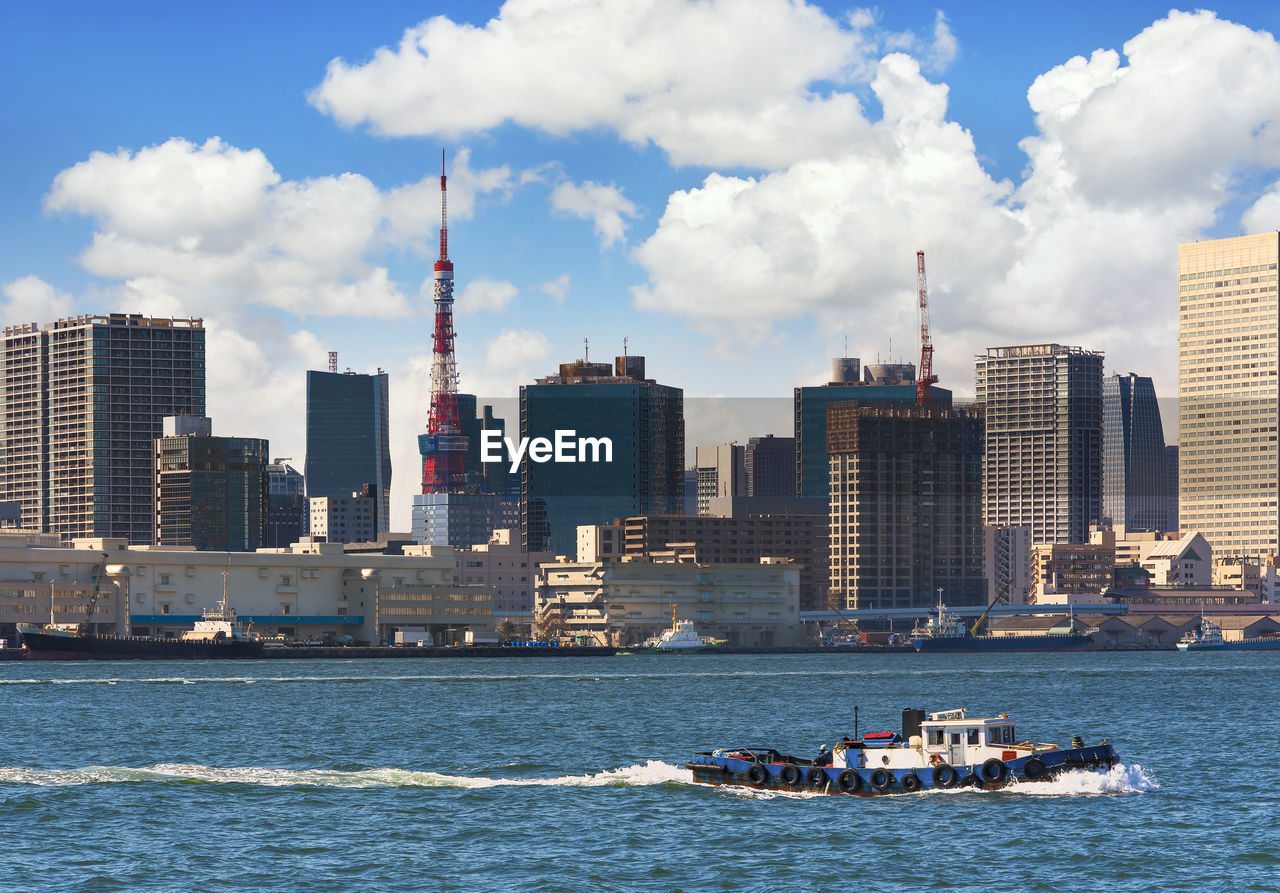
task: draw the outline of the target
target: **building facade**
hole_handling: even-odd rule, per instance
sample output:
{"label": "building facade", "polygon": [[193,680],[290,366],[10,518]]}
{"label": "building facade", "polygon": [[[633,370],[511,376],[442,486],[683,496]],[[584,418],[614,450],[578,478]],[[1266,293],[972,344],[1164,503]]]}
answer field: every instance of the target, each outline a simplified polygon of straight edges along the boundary
{"label": "building facade", "polygon": [[33,323],[5,327],[0,352],[0,451],[5,459],[0,477],[0,498],[21,503],[23,528],[55,533],[67,541],[76,537],[123,537],[136,544],[151,544],[154,534],[154,442],[162,435],[165,416],[205,414],[205,331],[200,319],[160,318],[129,314],[71,316],[42,326]]}
{"label": "building facade", "polygon": [[746,445],[744,460],[747,483],[747,496],[760,498],[791,498],[796,496],[796,446],[794,437],[776,437],[771,434],[758,437],[751,437]]}
{"label": "building facade", "polygon": [[988,604],[1023,605],[1029,603],[1033,585],[1031,562],[1032,546],[1030,529],[1026,527],[1014,527],[985,525],[983,529],[984,535],[984,565],[988,588]]}
{"label": "building facade", "polygon": [[529,634],[532,620],[537,583],[538,565],[556,560],[550,552],[528,553],[522,550],[518,528],[508,528],[494,531],[490,542],[456,550],[457,560],[455,583],[485,588],[493,594],[493,613],[496,620],[512,623],[525,635]]}
{"label": "building facade", "polygon": [[592,644],[635,645],[672,627],[672,615],[694,622],[700,635],[723,639],[732,647],[785,647],[803,644],[807,634],[799,620],[797,568],[785,562],[706,564],[687,562],[629,560],[617,562],[560,562],[540,565],[534,624],[546,635],[585,636]]}
{"label": "building facade", "polygon": [[[528,453],[522,461],[521,527],[525,550],[575,554],[577,526],[605,523],[613,519],[651,513],[679,513],[683,507],[684,437],[683,391],[645,378],[644,357],[622,356],[612,365],[582,361],[561,365],[559,373],[520,388],[520,434],[529,443],[540,437],[553,443],[558,435],[597,440],[596,446],[578,450],[572,461],[534,461]],[[600,441],[609,442],[608,461]]]}
{"label": "building facade", "polygon": [[1133,531],[1144,530],[1163,531],[1173,529],[1167,511],[1167,481],[1165,469],[1166,448],[1157,400],[1152,379],[1130,373],[1126,375],[1109,375],[1103,379],[1103,513],[1112,523]]}
{"label": "building facade", "polygon": [[307,371],[305,477],[308,496],[345,498],[371,484],[375,489],[375,518],[378,532],[390,531],[389,502],[392,474],[389,440],[388,378],[380,369],[375,375],[313,371]]}
{"label": "building facade", "polygon": [[708,513],[709,500],[715,498],[747,496],[749,491],[746,469],[746,448],[736,443],[710,446],[698,446],[695,450],[695,470],[697,477],[697,514],[704,515]]}
{"label": "building facade", "polygon": [[363,543],[374,542],[379,539],[378,522],[378,502],[371,486],[342,497],[309,497],[311,537],[317,541],[331,543]]}
{"label": "building facade", "polygon": [[1280,261],[1280,232],[1272,232],[1179,245],[1179,522],[1181,529],[1201,531],[1218,555],[1267,556],[1280,552],[1280,443],[1276,439],[1280,421],[1280,298],[1277,293],[1277,268]]}
{"label": "building facade", "polygon": [[978,411],[934,406],[851,405],[831,405],[827,425],[830,460],[830,593],[850,609],[930,607],[942,597],[950,606],[986,604],[983,545],[982,498],[982,419]]}
{"label": "building facade", "polygon": [[155,442],[155,544],[165,546],[190,546],[199,550],[232,551],[253,551],[267,545],[269,444],[264,439],[214,436],[210,420],[202,417],[171,417],[164,420],[166,434]]}
{"label": "building facade", "polygon": [[993,526],[1030,526],[1034,543],[1085,542],[1102,515],[1102,354],[1056,343],[992,348],[976,360],[976,397],[985,417],[984,485],[984,523]]}
{"label": "building facade", "polygon": [[[830,494],[830,473],[827,449],[827,411],[830,404],[854,401],[865,404],[885,404],[914,405],[917,398],[914,365],[898,364],[883,366],[868,366],[865,382],[860,371],[860,360],[846,357],[833,360],[833,380],[826,385],[794,388],[794,440],[796,471],[796,496],[812,498],[827,498]],[[951,391],[934,386],[931,390],[933,404],[943,407],[951,406]]]}
{"label": "building facade", "polygon": [[410,546],[404,555],[346,554],[338,544],[318,543],[297,544],[289,549],[248,553],[129,547],[122,539],[83,539],[63,548],[34,547],[27,536],[0,535],[0,635],[19,622],[44,623],[49,617],[51,596],[57,622],[80,622],[97,576],[102,576],[94,627],[98,632],[125,632],[137,635],[178,635],[192,627],[204,609],[214,607],[226,589],[239,618],[260,633],[315,641],[348,635],[358,642],[389,643],[397,629],[429,629],[438,645],[457,640],[466,629],[493,631],[492,595],[486,588],[453,584],[455,558],[452,551]]}
{"label": "building facade", "polygon": [[290,464],[289,458],[276,458],[266,469],[268,488],[268,513],[266,546],[270,548],[286,548],[310,533],[309,520],[310,510],[306,495],[304,475]]}
{"label": "building facade", "polygon": [[624,519],[622,551],[631,558],[671,560],[681,558],[707,565],[757,563],[765,558],[785,558],[791,560],[797,572],[801,610],[819,610],[826,606],[829,537],[826,514],[744,514],[725,516],[640,516]]}

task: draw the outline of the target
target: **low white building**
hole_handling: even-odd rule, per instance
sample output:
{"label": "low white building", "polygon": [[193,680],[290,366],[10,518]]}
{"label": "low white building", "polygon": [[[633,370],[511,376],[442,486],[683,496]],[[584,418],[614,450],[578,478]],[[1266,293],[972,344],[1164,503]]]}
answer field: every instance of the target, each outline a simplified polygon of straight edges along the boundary
{"label": "low white building", "polygon": [[671,627],[673,613],[694,623],[700,635],[724,639],[733,647],[784,647],[805,644],[806,632],[799,618],[799,566],[785,559],[764,558],[758,563],[697,564],[690,562],[640,560],[544,563],[540,565],[534,623],[545,632],[553,629],[563,635],[588,637],[598,644],[629,645],[638,643]]}
{"label": "low white building", "polygon": [[99,592],[93,622],[99,632],[129,632],[139,635],[175,635],[191,627],[205,609],[215,606],[225,590],[239,618],[264,635],[283,634],[299,640],[320,640],[343,636],[372,644],[389,642],[398,628],[429,629],[438,645],[463,640],[466,630],[493,631],[492,594],[487,588],[454,584],[454,550],[434,547],[406,547],[404,555],[348,554],[336,543],[298,543],[287,549],[252,552],[212,552],[170,547],[129,547],[123,539],[76,539],[71,547],[53,547],[23,535],[0,535],[0,636],[12,635],[16,623],[45,623],[52,613],[57,622],[80,622],[95,585]]}
{"label": "low white building", "polygon": [[525,552],[522,548],[519,528],[495,530],[488,543],[456,550],[457,566],[454,579],[456,583],[486,587],[494,594],[493,612],[497,622],[508,621],[527,634],[532,619],[539,563],[552,561],[556,558],[552,552]]}
{"label": "low white building", "polygon": [[371,542],[377,540],[377,501],[375,496],[369,493],[354,492],[350,497],[313,497],[309,499],[311,538],[332,543],[348,543]]}
{"label": "low white building", "polygon": [[1162,587],[1188,587],[1203,588],[1213,585],[1212,571],[1213,563],[1212,549],[1204,536],[1196,532],[1188,532],[1179,539],[1157,542],[1141,561],[1141,566],[1151,574],[1151,585]]}

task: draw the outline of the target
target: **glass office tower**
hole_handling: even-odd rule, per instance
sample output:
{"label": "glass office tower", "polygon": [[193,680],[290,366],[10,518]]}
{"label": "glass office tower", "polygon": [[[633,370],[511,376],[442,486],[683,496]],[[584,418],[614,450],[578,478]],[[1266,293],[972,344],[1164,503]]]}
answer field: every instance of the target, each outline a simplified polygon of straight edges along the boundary
{"label": "glass office tower", "polygon": [[350,497],[368,484],[375,488],[377,531],[389,531],[389,498],[392,473],[389,443],[388,375],[380,369],[375,375],[307,371],[306,452],[304,471],[308,497]]}
{"label": "glass office tower", "polygon": [[1103,382],[1103,514],[1115,524],[1132,531],[1165,531],[1171,529],[1167,513],[1164,435],[1152,379],[1131,374],[1107,376]]}
{"label": "glass office tower", "polygon": [[[520,388],[521,437],[555,439],[557,431],[574,432],[574,462],[532,461],[527,455],[522,464],[522,536],[525,550],[571,555],[576,553],[576,527],[646,514],[679,514],[683,507],[684,418],[682,390],[644,378],[644,357],[618,357],[614,366],[583,361],[561,365],[559,374]],[[590,450],[578,462],[577,437],[608,438],[611,444],[611,461],[593,461]]]}

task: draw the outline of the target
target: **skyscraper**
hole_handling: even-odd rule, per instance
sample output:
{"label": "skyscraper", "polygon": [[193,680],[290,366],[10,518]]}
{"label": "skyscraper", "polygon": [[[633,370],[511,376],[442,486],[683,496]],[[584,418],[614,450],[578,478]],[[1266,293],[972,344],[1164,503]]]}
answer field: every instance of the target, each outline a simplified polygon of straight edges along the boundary
{"label": "skyscraper", "polygon": [[253,551],[267,544],[268,498],[267,468],[269,449],[266,439],[214,436],[209,418],[182,416],[164,419],[164,435],[156,441],[155,516],[156,544],[164,546],[188,546],[207,551]]}
{"label": "skyscraper", "polygon": [[1170,529],[1166,508],[1165,447],[1162,424],[1152,379],[1130,374],[1106,376],[1103,383],[1103,514],[1115,524],[1134,531],[1165,531]]}
{"label": "skyscraper", "polygon": [[205,333],[201,319],[153,318],[132,313],[70,317],[43,326],[33,323],[5,327],[0,352],[0,450],[4,458],[0,481],[0,498],[21,503],[23,527],[59,534],[64,540],[79,537],[124,537],[134,544],[152,544],[154,532],[154,442],[162,435],[165,416],[205,414]]}
{"label": "skyscraper", "polygon": [[[914,405],[917,399],[914,364],[885,364],[869,365],[862,376],[859,358],[843,357],[834,359],[832,381],[824,386],[794,388],[794,430],[797,496],[827,498],[829,494],[829,461],[827,451],[827,408],[834,403],[854,401],[866,404],[891,404]],[[931,390],[933,404],[946,407],[951,405],[951,391],[934,386]]]}
{"label": "skyscraper", "polygon": [[679,514],[683,504],[684,419],[682,390],[645,378],[644,357],[622,356],[613,365],[583,361],[561,365],[559,373],[520,388],[521,437],[555,439],[557,431],[574,432],[574,437],[608,438],[611,445],[611,461],[600,461],[600,452],[584,462],[533,461],[527,454],[522,464],[522,535],[526,551],[548,551],[569,555],[575,553],[577,526],[606,523],[614,519],[651,514]]}
{"label": "skyscraper", "polygon": [[937,603],[939,588],[948,605],[985,604],[982,508],[982,418],[972,409],[954,410],[946,407],[842,404],[829,409],[828,444],[830,459],[830,592],[850,609],[924,608]]}
{"label": "skyscraper", "polygon": [[1280,303],[1277,293],[1277,266],[1280,261],[1280,233],[1272,232],[1179,245],[1179,528],[1203,533],[1217,555],[1249,557],[1280,552],[1280,448],[1276,439],[1280,418]]}
{"label": "skyscraper", "polygon": [[1102,496],[1102,354],[1055,343],[991,348],[976,358],[976,400],[983,405],[985,420],[984,483],[984,524],[1031,527],[1032,543],[1087,543],[1091,525],[1100,521]]}
{"label": "skyscraper", "polygon": [[372,485],[375,502],[376,533],[389,531],[389,498],[392,474],[389,443],[388,376],[381,369],[374,375],[312,371],[307,371],[306,453],[304,472],[309,497],[349,498],[353,492],[362,491],[366,484]]}

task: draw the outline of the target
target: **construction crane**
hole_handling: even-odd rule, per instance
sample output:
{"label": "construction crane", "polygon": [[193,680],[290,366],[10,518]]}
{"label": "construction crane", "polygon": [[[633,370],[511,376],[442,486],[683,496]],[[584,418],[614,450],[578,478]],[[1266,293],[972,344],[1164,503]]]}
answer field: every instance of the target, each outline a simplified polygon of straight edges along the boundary
{"label": "construction crane", "polygon": [[93,635],[91,622],[101,593],[101,579],[105,569],[108,553],[103,552],[102,557],[102,562],[97,565],[93,578],[94,586],[86,606],[85,621],[85,635]]}
{"label": "construction crane", "polygon": [[917,255],[918,302],[919,310],[921,355],[917,378],[917,405],[928,405],[931,400],[931,385],[937,382],[938,378],[933,374],[932,365],[933,348],[930,337],[924,250],[919,250]]}

